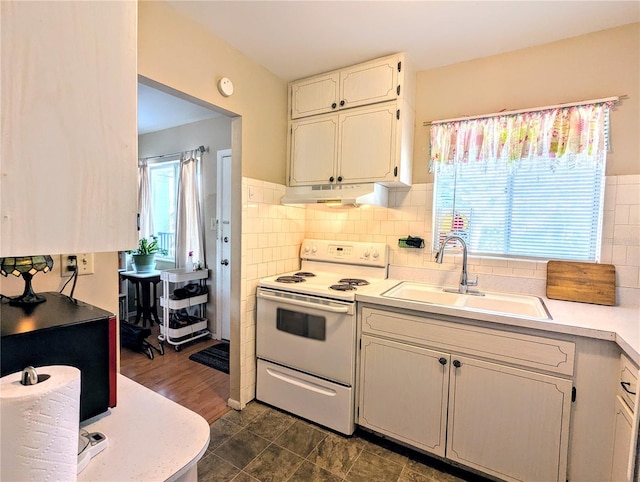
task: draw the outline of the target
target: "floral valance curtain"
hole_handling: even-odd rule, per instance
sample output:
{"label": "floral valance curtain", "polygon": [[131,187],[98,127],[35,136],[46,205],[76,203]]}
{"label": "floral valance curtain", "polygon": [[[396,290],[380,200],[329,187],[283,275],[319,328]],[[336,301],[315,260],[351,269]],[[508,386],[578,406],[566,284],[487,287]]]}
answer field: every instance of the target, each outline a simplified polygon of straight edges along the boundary
{"label": "floral valance curtain", "polygon": [[504,115],[431,124],[430,170],[439,165],[473,162],[500,161],[510,164],[543,158],[551,160],[555,163],[564,162],[574,163],[579,161],[596,162],[607,152],[608,116],[612,102],[605,102]]}

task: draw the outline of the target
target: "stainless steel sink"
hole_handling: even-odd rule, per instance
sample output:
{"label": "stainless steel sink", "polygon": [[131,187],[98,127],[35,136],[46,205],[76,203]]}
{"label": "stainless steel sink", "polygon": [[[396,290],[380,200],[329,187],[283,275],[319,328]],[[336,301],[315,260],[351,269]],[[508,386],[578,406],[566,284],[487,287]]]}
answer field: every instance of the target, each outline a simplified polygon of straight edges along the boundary
{"label": "stainless steel sink", "polygon": [[441,287],[419,282],[403,281],[385,292],[381,296],[415,302],[425,303],[467,310],[495,313],[518,317],[533,318],[547,320],[551,318],[542,300],[534,296],[489,292],[483,292],[483,296],[467,294],[447,292]]}

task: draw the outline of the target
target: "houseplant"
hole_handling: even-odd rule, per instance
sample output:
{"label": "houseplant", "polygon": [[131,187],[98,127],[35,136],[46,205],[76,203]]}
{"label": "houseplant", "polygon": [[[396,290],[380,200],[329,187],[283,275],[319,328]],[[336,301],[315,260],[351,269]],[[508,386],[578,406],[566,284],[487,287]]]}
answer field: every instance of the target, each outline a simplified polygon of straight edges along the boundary
{"label": "houseplant", "polygon": [[167,250],[161,248],[158,244],[158,238],[152,234],[149,238],[144,237],[140,238],[137,249],[128,251],[131,255],[135,271],[144,273],[153,271],[155,267],[155,255],[158,253],[166,255],[167,254]]}

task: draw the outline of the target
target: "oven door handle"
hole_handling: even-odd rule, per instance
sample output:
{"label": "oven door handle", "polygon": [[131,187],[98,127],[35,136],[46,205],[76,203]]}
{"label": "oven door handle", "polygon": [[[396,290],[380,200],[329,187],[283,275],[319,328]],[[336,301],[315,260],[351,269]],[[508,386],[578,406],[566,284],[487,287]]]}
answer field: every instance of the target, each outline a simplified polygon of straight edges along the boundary
{"label": "oven door handle", "polygon": [[335,313],[348,313],[350,306],[333,306],[310,302],[288,298],[283,298],[278,296],[267,294],[263,292],[258,292],[257,295],[260,298],[271,301],[280,302],[286,302],[286,303],[298,306],[302,306]]}

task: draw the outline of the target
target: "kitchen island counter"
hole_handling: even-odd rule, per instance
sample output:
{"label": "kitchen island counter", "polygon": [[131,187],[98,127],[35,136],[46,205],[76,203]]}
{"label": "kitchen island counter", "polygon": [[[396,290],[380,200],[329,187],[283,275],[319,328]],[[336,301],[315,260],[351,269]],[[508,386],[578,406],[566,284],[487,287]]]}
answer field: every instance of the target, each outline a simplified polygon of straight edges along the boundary
{"label": "kitchen island counter", "polygon": [[90,432],[102,432],[108,439],[108,446],[94,457],[78,476],[78,481],[197,481],[197,463],[205,452],[209,442],[210,427],[204,418],[190,410],[154,392],[122,375],[118,375],[117,396],[117,406],[111,409],[108,414],[96,417],[82,424],[80,428]]}

